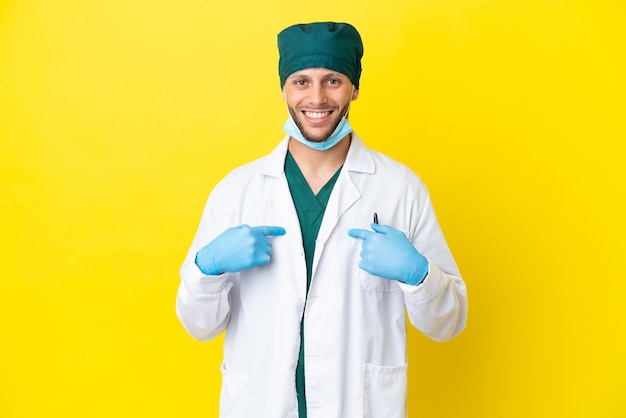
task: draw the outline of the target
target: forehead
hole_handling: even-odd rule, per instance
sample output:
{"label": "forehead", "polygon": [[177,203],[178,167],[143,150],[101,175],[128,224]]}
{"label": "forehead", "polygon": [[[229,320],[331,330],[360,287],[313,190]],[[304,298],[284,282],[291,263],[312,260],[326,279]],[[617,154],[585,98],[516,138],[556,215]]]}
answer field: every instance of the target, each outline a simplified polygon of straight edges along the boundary
{"label": "forehead", "polygon": [[327,78],[331,77],[338,78],[342,78],[348,80],[347,76],[339,72],[332,70],[324,68],[307,68],[293,73],[289,75],[288,79],[297,78],[304,78],[302,77],[311,78]]}

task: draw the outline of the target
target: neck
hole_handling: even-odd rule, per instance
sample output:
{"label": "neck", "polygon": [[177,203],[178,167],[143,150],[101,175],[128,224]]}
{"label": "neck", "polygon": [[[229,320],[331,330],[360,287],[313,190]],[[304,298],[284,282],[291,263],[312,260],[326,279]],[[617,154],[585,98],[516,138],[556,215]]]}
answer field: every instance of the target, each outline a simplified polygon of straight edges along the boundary
{"label": "neck", "polygon": [[292,138],[289,141],[289,150],[312,190],[316,194],[328,181],[344,163],[351,143],[351,134],[347,134],[341,141],[331,148],[322,151],[313,149]]}

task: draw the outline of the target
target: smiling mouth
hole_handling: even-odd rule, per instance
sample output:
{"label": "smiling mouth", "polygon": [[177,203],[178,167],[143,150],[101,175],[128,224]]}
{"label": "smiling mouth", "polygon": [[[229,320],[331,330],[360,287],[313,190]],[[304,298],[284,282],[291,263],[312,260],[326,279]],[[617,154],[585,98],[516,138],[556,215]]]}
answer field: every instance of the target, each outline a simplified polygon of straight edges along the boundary
{"label": "smiling mouth", "polygon": [[322,112],[316,111],[318,112],[310,111],[303,111],[304,114],[307,118],[312,119],[322,119],[330,115],[331,111],[326,111]]}

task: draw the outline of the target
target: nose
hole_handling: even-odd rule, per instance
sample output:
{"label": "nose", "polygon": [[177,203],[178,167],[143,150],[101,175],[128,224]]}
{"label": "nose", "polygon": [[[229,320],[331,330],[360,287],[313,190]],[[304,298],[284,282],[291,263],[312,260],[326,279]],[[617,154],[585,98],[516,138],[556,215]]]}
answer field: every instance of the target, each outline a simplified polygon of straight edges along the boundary
{"label": "nose", "polygon": [[320,83],[315,83],[312,87],[311,91],[310,100],[312,105],[323,104],[325,104],[327,100],[324,88],[322,84]]}

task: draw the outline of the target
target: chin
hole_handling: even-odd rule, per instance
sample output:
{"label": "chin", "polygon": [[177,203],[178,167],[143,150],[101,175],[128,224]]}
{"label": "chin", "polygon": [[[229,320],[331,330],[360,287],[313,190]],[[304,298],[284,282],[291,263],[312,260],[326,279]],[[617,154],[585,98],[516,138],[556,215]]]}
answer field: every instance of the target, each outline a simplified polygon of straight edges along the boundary
{"label": "chin", "polygon": [[304,138],[312,142],[321,143],[322,143],[328,140],[332,132],[325,132],[321,134],[314,135],[310,135],[312,134],[308,132],[303,132]]}

